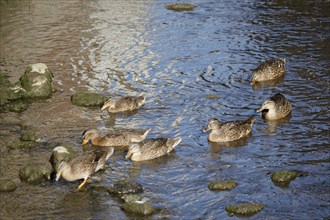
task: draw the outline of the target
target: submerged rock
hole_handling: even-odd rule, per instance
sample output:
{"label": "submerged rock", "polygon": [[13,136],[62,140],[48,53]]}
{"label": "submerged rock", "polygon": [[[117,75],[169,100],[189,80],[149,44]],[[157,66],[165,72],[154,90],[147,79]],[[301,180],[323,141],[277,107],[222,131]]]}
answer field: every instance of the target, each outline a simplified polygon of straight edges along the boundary
{"label": "submerged rock", "polygon": [[31,141],[19,141],[17,142],[16,142],[8,146],[9,149],[14,150],[30,149],[36,147],[36,143]]}
{"label": "submerged rock", "polygon": [[28,105],[27,101],[23,100],[16,100],[18,101],[14,101],[8,104],[8,110],[12,112],[22,112],[26,110],[27,109],[29,105]]}
{"label": "submerged rock", "polygon": [[183,11],[189,11],[193,10],[196,6],[196,5],[188,3],[172,3],[174,4],[169,4],[165,6],[166,9],[176,11],[178,12]]}
{"label": "submerged rock", "polygon": [[226,180],[216,180],[212,181],[208,184],[208,188],[211,190],[218,191],[222,191],[227,190],[229,191],[236,187],[238,185],[234,180],[230,179]]}
{"label": "submerged rock", "polygon": [[148,202],[141,203],[137,202],[126,202],[120,205],[121,209],[122,209],[126,212],[132,213],[135,214],[144,216],[148,216],[151,215],[157,211],[157,209],[155,208]]}
{"label": "submerged rock", "polygon": [[109,188],[109,193],[118,195],[123,194],[136,194],[141,193],[143,192],[143,188],[140,184],[130,180],[126,179],[122,180],[118,180],[114,185]]}
{"label": "submerged rock", "polygon": [[290,183],[293,180],[298,176],[298,172],[294,171],[282,170],[278,171],[276,171],[272,173],[271,178],[275,185],[282,187],[287,187]]}
{"label": "submerged rock", "polygon": [[9,180],[0,180],[0,192],[11,192],[16,190],[17,186],[14,182],[15,181]]}
{"label": "submerged rock", "polygon": [[49,175],[49,171],[45,166],[37,165],[27,165],[19,170],[19,176],[22,182],[26,182],[34,184],[38,184],[42,182],[48,180],[47,175]]}
{"label": "submerged rock", "polygon": [[225,209],[228,213],[229,215],[244,216],[251,216],[258,212],[262,209],[266,207],[265,205],[256,203],[241,203],[239,204],[226,206]]}
{"label": "submerged rock", "polygon": [[99,94],[95,93],[90,93],[87,92],[83,93],[77,93],[71,96],[71,100],[72,104],[79,106],[90,107],[101,107],[104,103],[106,100],[106,98]]}
{"label": "submerged rock", "polygon": [[68,161],[71,157],[75,155],[76,153],[71,147],[65,146],[57,146],[52,150],[52,154],[49,160],[49,161],[51,164],[54,171],[57,171],[58,164],[62,161]]}
{"label": "submerged rock", "polygon": [[31,98],[47,98],[51,96],[53,92],[52,79],[53,78],[52,74],[46,65],[42,63],[35,63],[37,64],[32,64],[28,66],[24,74],[21,76],[20,81],[20,87],[15,88],[20,91],[20,89],[24,91],[26,97]]}

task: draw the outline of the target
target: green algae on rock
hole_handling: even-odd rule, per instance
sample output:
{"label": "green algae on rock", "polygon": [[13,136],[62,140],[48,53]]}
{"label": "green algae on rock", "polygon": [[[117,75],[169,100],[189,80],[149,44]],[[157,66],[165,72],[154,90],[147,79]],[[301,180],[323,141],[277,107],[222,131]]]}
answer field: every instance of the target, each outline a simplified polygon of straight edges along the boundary
{"label": "green algae on rock", "polygon": [[167,4],[165,7],[166,9],[175,11],[179,12],[184,11],[192,11],[196,6],[196,5],[188,3],[174,3],[172,4]]}
{"label": "green algae on rock", "polygon": [[21,88],[17,87],[17,90],[22,90],[26,93],[26,97],[31,98],[49,98],[52,94],[53,92],[52,79],[53,76],[48,68],[45,64],[41,63],[35,63],[37,64],[32,64],[27,67],[25,73],[21,76],[20,80],[20,84]]}
{"label": "green algae on rock", "polygon": [[229,191],[236,187],[238,185],[234,180],[230,179],[226,180],[216,180],[212,181],[208,184],[208,188],[211,190],[216,191],[225,191],[225,190]]}
{"label": "green algae on rock", "polygon": [[279,170],[272,173],[271,178],[275,185],[282,187],[287,187],[290,183],[293,180],[298,176],[298,172],[294,171],[283,170]]}
{"label": "green algae on rock", "polygon": [[44,166],[38,165],[27,165],[19,170],[19,176],[22,182],[26,182],[34,184],[38,184],[48,179],[47,176],[49,174],[49,170]]}
{"label": "green algae on rock", "polygon": [[30,149],[36,147],[36,143],[31,141],[18,141],[8,146],[9,149],[13,150]]}
{"label": "green algae on rock", "polygon": [[16,190],[17,186],[14,182],[14,181],[6,179],[2,180],[0,180],[0,192],[11,192]]}
{"label": "green algae on rock", "polygon": [[104,103],[106,100],[106,98],[99,94],[95,93],[84,92],[82,93],[77,93],[71,96],[71,103],[78,106],[89,107],[101,107]]}
{"label": "green algae on rock", "polygon": [[266,207],[265,205],[256,203],[252,203],[248,202],[249,203],[242,203],[233,205],[229,205],[225,207],[225,209],[231,217],[232,216],[234,215],[239,216],[251,216],[255,214],[261,210],[262,209]]}
{"label": "green algae on rock", "polygon": [[122,204],[121,205],[121,209],[122,209],[127,212],[134,214],[140,215],[147,216],[151,215],[157,211],[157,209],[152,206],[153,205],[148,202],[148,199],[144,198],[143,198],[140,196],[127,194],[122,197],[123,198],[125,202]]}
{"label": "green algae on rock", "polygon": [[143,192],[143,188],[140,184],[133,181],[126,179],[122,179],[124,180],[118,180],[114,185],[109,188],[109,193],[112,194],[118,195],[125,194],[136,194],[141,193]]}
{"label": "green algae on rock", "polygon": [[29,141],[36,142],[39,138],[33,133],[27,132],[28,133],[24,133],[21,137],[20,139],[22,140],[20,141]]}

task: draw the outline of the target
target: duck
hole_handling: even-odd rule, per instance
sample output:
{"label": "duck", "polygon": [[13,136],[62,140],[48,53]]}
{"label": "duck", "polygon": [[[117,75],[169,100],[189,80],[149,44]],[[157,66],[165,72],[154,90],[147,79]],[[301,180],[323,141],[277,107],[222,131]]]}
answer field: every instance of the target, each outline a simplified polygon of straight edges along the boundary
{"label": "duck", "polygon": [[265,100],[260,108],[255,111],[258,112],[262,112],[262,115],[265,119],[270,120],[276,120],[281,119],[286,117],[290,114],[292,110],[292,106],[290,102],[280,93],[278,93]]}
{"label": "duck", "polygon": [[109,99],[105,102],[101,108],[101,111],[104,111],[106,108],[109,113],[116,113],[128,111],[132,111],[138,109],[143,105],[144,105],[146,99],[146,95],[142,95],[140,96],[126,96],[115,99],[113,98]]}
{"label": "duck", "polygon": [[56,170],[56,175],[55,180],[58,181],[60,177],[70,182],[75,181],[80,179],[84,179],[82,183],[78,187],[78,191],[84,186],[91,175],[92,175],[103,167],[108,159],[114,152],[114,147],[110,147],[105,149],[92,150],[77,154],[67,161],[64,160],[60,162]]}
{"label": "duck", "polygon": [[129,158],[133,161],[140,161],[151,160],[165,155],[171,152],[182,140],[179,136],[175,138],[155,138],[147,139],[139,143],[135,143],[129,146],[128,154],[124,157],[128,160]]}
{"label": "duck", "polygon": [[248,118],[249,119],[243,120],[230,121],[222,123],[217,119],[215,118],[209,120],[207,127],[203,130],[204,133],[209,131],[212,130],[210,134],[208,136],[208,140],[211,142],[228,142],[237,140],[246,137],[251,133],[252,127],[253,124],[256,119],[257,118],[253,115]]}
{"label": "duck", "polygon": [[279,58],[281,59],[273,60],[269,60],[261,63],[253,72],[253,74],[252,79],[250,84],[253,85],[258,82],[268,81],[270,80],[274,80],[282,76],[284,76],[285,72],[285,66],[286,62],[285,58]]}
{"label": "duck", "polygon": [[132,143],[140,142],[144,140],[147,136],[151,129],[150,128],[146,130],[129,129],[123,130],[125,129],[121,129],[114,131],[113,131],[104,135],[101,135],[100,131],[96,129],[90,129],[83,132],[82,137],[82,144],[84,145],[90,142],[91,142],[92,145],[96,146],[107,147],[111,146],[112,147],[127,147]]}

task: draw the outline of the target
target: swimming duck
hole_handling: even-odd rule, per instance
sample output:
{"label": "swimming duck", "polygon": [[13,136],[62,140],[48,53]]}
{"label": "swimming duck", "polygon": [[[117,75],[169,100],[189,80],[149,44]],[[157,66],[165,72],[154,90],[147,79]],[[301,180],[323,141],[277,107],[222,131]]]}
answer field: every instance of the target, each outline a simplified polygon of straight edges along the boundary
{"label": "swimming duck", "polygon": [[277,60],[273,60],[262,62],[258,67],[258,68],[253,71],[253,77],[252,75],[251,85],[255,84],[255,83],[264,81],[273,80],[285,75],[285,68],[286,60],[283,58],[281,58]]}
{"label": "swimming duck", "polygon": [[150,128],[146,130],[138,130],[134,129],[120,130],[113,131],[102,136],[98,130],[94,129],[87,130],[83,133],[82,138],[82,144],[86,144],[90,141],[92,145],[97,146],[110,146],[114,147],[125,146],[129,146],[131,143],[140,142],[144,140],[150,131],[151,130]]}
{"label": "swimming duck", "polygon": [[120,98],[114,99],[110,99],[105,102],[101,109],[101,111],[107,109],[109,113],[115,113],[127,111],[130,111],[138,109],[145,103],[146,97],[145,95],[140,95],[142,96],[125,96]]}
{"label": "swimming duck", "polygon": [[292,108],[291,103],[280,93],[278,93],[264,101],[261,107],[255,111],[260,112],[262,112],[263,117],[266,119],[271,120],[275,120],[283,118],[287,116],[291,113]]}
{"label": "swimming duck", "polygon": [[149,160],[160,157],[172,151],[176,145],[177,146],[180,143],[182,139],[179,137],[175,138],[154,138],[145,140],[139,143],[132,144],[129,148],[129,150],[126,156],[125,157],[126,159],[130,158],[133,161],[140,161]]}
{"label": "swimming duck", "polygon": [[78,154],[73,157],[68,161],[64,161],[60,162],[58,166],[55,180],[58,181],[61,176],[66,180],[70,182],[81,179],[85,180],[77,187],[79,191],[85,184],[90,176],[92,175],[103,167],[108,159],[114,152],[114,147],[109,148],[101,149],[88,151]]}
{"label": "swimming duck", "polygon": [[206,131],[212,130],[207,139],[211,142],[227,142],[237,140],[241,138],[245,137],[249,135],[252,129],[252,125],[256,118],[255,116],[251,116],[246,120],[244,120],[230,121],[222,123],[217,119],[216,118],[209,120],[208,125],[204,130],[203,128],[203,132],[208,132]]}

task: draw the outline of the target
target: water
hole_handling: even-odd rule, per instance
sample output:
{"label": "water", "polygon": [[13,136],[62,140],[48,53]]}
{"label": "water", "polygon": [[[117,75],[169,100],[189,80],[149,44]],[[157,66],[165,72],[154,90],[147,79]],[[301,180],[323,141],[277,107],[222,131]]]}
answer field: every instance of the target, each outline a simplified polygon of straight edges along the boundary
{"label": "water", "polygon": [[[321,219],[330,217],[329,121],[330,29],[330,1],[210,1],[192,0],[197,6],[194,11],[178,13],[163,8],[168,1],[143,0],[139,1],[9,1],[1,0],[1,70],[9,74],[12,82],[16,82],[28,64],[39,62],[45,63],[54,72],[56,93],[48,100],[34,102],[24,113],[1,113],[1,178],[12,178],[18,185],[18,189],[11,193],[1,193],[1,219],[63,218],[68,219],[129,219],[133,217],[120,210],[120,201],[111,196],[93,191],[76,192],[77,183],[61,182],[44,186],[31,186],[20,182],[17,170],[29,163],[47,164],[52,148],[59,143],[68,144],[81,151],[80,135],[86,128],[153,128],[148,137],[164,137],[181,136],[183,141],[174,152],[165,157],[142,163],[134,163],[124,159],[124,152],[118,150],[107,164],[113,169],[98,175],[100,182],[95,184],[109,185],[120,179],[128,177],[142,184],[145,189],[145,196],[149,197],[154,205],[165,210],[152,216],[151,219],[167,218],[174,219],[230,219],[224,208],[228,204],[251,201],[262,203],[268,206],[252,218],[259,219]],[[210,145],[202,131],[209,118],[216,117],[223,121],[244,119],[253,114],[263,100],[281,91],[292,102],[293,108],[292,117],[288,120],[276,123],[267,123],[258,115],[251,137],[234,145]],[[147,101],[144,107],[132,116],[119,115],[114,119],[96,109],[89,109],[70,105],[70,95],[83,91],[91,91],[111,96],[147,94]],[[278,84],[253,88],[249,83],[251,72],[262,60],[284,57],[287,61],[285,80]],[[36,133],[44,143],[41,148],[20,152],[8,151],[6,147],[17,140],[22,132],[20,124]],[[283,189],[276,186],[270,181],[270,173],[280,169],[297,170],[307,173],[292,182],[288,188]],[[211,180],[232,178],[240,184],[231,192],[213,192],[208,190],[207,185]]]}

